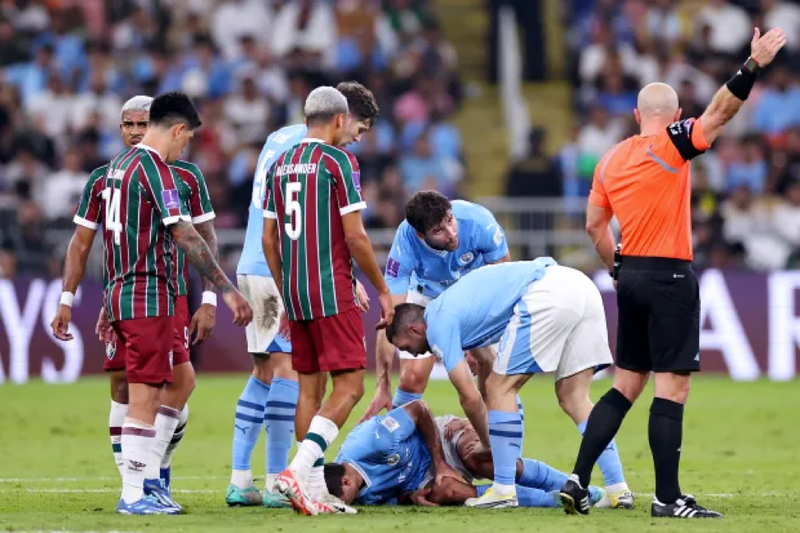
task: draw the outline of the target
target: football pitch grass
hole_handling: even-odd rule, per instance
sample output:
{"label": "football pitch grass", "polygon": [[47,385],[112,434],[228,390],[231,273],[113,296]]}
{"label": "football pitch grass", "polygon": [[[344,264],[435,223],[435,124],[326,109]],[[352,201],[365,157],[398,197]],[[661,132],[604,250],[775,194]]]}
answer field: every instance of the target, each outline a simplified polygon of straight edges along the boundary
{"label": "football pitch grass", "polygon": [[[638,496],[636,510],[593,510],[589,517],[568,517],[559,509],[470,510],[463,508],[362,507],[358,516],[299,517],[288,510],[226,507],[223,496],[229,480],[233,411],[246,376],[201,377],[190,404],[191,412],[187,433],[173,461],[173,489],[175,498],[185,506],[188,514],[175,517],[135,517],[114,515],[120,485],[110,449],[107,424],[109,399],[106,379],[85,379],[74,385],[47,386],[37,381],[25,386],[0,385],[0,531],[234,531],[247,529],[272,532],[433,531],[440,533],[542,531],[567,532],[711,531],[771,533],[800,530],[800,472],[799,383],[735,383],[722,378],[696,378],[685,419],[681,474],[682,490],[695,494],[702,504],[726,514],[721,521],[654,520],[648,515],[653,489],[652,463],[646,433],[651,385],[628,416],[617,440],[629,485]],[[579,443],[579,433],[557,405],[549,376],[531,379],[521,395],[526,409],[524,455],[542,460],[563,471],[571,469]],[[449,382],[432,382],[425,398],[435,415],[460,412],[456,395]],[[258,477],[257,486],[262,487],[265,463],[263,434],[254,453],[253,471]],[[370,380],[366,394],[344,431],[352,427],[366,406],[375,386]],[[611,384],[606,380],[595,382],[592,396],[597,399]],[[331,461],[342,440],[343,432],[326,457]],[[596,469],[593,481],[601,484],[602,478]]]}

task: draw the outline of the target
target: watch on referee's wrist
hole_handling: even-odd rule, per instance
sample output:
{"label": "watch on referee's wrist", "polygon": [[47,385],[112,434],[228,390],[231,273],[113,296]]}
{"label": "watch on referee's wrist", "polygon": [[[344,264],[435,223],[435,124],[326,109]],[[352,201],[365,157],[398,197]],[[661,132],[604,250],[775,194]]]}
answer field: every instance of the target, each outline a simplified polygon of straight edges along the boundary
{"label": "watch on referee's wrist", "polygon": [[755,61],[752,57],[748,57],[741,68],[751,74],[757,74],[761,68],[757,61]]}

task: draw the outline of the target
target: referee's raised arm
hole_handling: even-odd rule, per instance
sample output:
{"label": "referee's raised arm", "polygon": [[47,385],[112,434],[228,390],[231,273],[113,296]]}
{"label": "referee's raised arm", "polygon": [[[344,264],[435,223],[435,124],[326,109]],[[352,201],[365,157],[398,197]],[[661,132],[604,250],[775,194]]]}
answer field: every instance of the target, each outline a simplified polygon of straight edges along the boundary
{"label": "referee's raised arm", "polygon": [[[656,491],[651,510],[652,516],[679,518],[722,517],[716,512],[701,507],[693,497],[682,494],[678,480],[684,405],[688,399],[691,373],[700,370],[699,334],[700,301],[698,284],[691,267],[692,255],[690,200],[691,191],[690,160],[704,153],[748,97],[762,68],[770,64],[787,39],[782,29],[773,29],[762,36],[756,27],[751,44],[751,56],[717,93],[701,117],[682,120],[676,92],[666,84],[654,83],[641,89],[634,114],[642,132],[611,147],[596,167],[587,210],[587,230],[600,257],[616,281],[618,310],[616,369],[613,386],[595,406],[589,418],[573,474],[561,493],[578,502],[589,483],[592,467],[614,437],[630,407],[642,391],[652,371],[655,375],[655,396],[650,409],[648,435],[654,463]],[[621,227],[621,251],[616,265],[614,237],[608,226],[615,215]],[[585,508],[575,507],[578,512],[588,514],[588,503]]]}

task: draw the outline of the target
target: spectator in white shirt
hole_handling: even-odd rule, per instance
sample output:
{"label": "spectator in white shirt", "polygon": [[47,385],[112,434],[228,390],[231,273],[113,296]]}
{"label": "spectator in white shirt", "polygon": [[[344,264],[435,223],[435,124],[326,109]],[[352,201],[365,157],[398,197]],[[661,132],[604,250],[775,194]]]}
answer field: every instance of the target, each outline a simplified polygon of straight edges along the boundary
{"label": "spectator in white shirt", "polygon": [[800,247],[800,180],[795,179],[788,184],[784,199],[774,210],[773,215],[773,224],[774,230],[781,236],[794,248]]}
{"label": "spectator in white shirt", "polygon": [[92,113],[99,113],[101,121],[100,125],[104,130],[115,129],[119,123],[119,111],[122,105],[120,97],[107,89],[104,72],[98,70],[93,73],[90,91],[78,95],[74,100],[70,121],[74,131],[80,131],[87,125],[88,119]]}
{"label": "spectator in white shirt", "polygon": [[239,46],[241,35],[256,35],[261,43],[267,43],[270,35],[273,30],[273,14],[268,0],[228,0],[219,5],[212,16],[211,31],[214,42],[227,60],[232,60],[239,56]]}
{"label": "spectator in white shirt", "polygon": [[577,142],[579,152],[583,155],[594,155],[600,157],[622,138],[625,129],[622,120],[612,120],[607,110],[600,106],[594,106],[590,112],[590,122],[583,127],[578,135]]}
{"label": "spectator in white shirt", "polygon": [[59,76],[55,73],[51,73],[47,88],[43,92],[33,95],[26,103],[26,109],[34,122],[40,124],[42,131],[55,141],[60,142],[65,138],[70,121],[75,100],[74,94],[68,92]]}
{"label": "spectator in white shirt", "polygon": [[710,0],[706,6],[701,10],[695,18],[696,28],[700,28],[705,25],[710,26],[710,45],[713,51],[728,54],[738,54],[752,37],[753,29],[749,18],[743,9],[725,0]]}
{"label": "spectator in white shirt", "polygon": [[334,13],[329,4],[318,0],[294,0],[284,4],[277,13],[272,28],[270,40],[270,50],[281,58],[294,49],[298,49],[321,56],[324,66],[331,66],[335,63],[336,55],[337,28]]}
{"label": "spectator in white shirt", "polygon": [[593,43],[581,52],[579,63],[579,72],[581,80],[584,84],[592,82],[603,69],[610,50],[618,52],[625,73],[635,72],[637,67],[637,55],[633,47],[625,43],[618,44],[614,42],[614,35],[606,24],[598,24],[595,29],[593,37]]}
{"label": "spectator in white shirt", "polygon": [[44,185],[44,194],[47,199],[47,203],[44,210],[45,217],[50,220],[71,217],[81,195],[89,175],[81,171],[81,159],[80,154],[76,149],[71,149],[65,153],[63,161],[63,169],[46,179]]}
{"label": "spectator in white shirt", "polygon": [[800,7],[795,3],[779,1],[780,0],[761,0],[761,7],[764,18],[765,30],[779,27],[785,31],[787,42],[786,47],[791,50],[796,51],[800,50]]}
{"label": "spectator in white shirt", "polygon": [[235,131],[239,140],[244,143],[256,142],[266,137],[270,110],[269,102],[263,95],[259,94],[255,79],[256,72],[245,73],[241,80],[241,91],[236,91],[226,99],[224,106],[224,115]]}

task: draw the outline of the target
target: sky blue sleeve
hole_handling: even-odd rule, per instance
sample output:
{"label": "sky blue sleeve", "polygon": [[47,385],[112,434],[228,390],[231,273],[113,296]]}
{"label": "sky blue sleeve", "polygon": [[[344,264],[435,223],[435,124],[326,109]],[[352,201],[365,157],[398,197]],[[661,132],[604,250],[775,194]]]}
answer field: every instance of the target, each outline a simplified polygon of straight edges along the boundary
{"label": "sky blue sleeve", "polygon": [[507,255],[509,250],[505,233],[503,229],[497,221],[492,213],[487,209],[480,207],[480,214],[476,220],[475,231],[478,232],[477,239],[478,249],[482,254],[485,262],[488,264],[494,263],[502,259]]}
{"label": "sky blue sleeve", "polygon": [[397,231],[388,257],[384,275],[385,280],[392,295],[405,295],[408,291],[410,284],[410,280],[416,261],[415,254],[413,249],[404,234],[402,224]]}
{"label": "sky blue sleeve", "polygon": [[426,316],[426,321],[428,325],[427,334],[427,338],[432,352],[444,365],[448,373],[464,359],[463,355],[462,340],[459,319],[454,315],[447,312],[440,312],[431,317]]}

